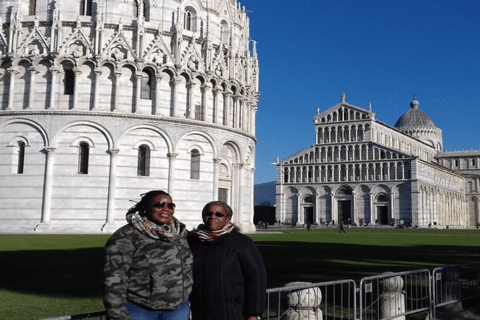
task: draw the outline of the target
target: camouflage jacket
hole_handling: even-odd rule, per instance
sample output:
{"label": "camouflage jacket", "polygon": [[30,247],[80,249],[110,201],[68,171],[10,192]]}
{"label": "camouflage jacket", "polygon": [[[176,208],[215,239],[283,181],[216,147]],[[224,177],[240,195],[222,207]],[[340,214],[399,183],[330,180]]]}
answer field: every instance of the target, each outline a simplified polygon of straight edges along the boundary
{"label": "camouflage jacket", "polygon": [[150,238],[137,231],[132,225],[126,225],[115,232],[106,244],[104,255],[103,280],[104,295],[103,299],[109,319],[124,320],[131,318],[126,307],[127,300],[146,309],[161,310],[174,310],[183,302],[187,300],[191,290],[193,281],[192,270],[193,258],[186,239],[187,231],[184,227],[181,233],[182,237],[173,243]]}

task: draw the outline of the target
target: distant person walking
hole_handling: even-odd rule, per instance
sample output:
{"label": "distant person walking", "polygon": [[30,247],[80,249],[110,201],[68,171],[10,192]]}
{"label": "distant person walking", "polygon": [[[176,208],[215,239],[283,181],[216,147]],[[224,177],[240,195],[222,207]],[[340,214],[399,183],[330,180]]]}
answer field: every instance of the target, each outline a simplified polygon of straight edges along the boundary
{"label": "distant person walking", "polygon": [[341,222],[339,226],[339,233],[346,233],[346,230],[345,230],[343,222]]}
{"label": "distant person walking", "polygon": [[307,229],[309,232],[311,228],[311,224],[309,220],[307,223]]}

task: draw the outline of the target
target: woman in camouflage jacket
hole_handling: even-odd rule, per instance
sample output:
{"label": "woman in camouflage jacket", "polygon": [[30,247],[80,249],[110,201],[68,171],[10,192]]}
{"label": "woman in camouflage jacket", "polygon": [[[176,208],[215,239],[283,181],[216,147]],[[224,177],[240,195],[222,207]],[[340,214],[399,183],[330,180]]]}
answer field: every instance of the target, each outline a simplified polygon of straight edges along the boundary
{"label": "woman in camouflage jacket", "polygon": [[161,320],[176,319],[189,319],[189,303],[188,299],[192,286],[192,254],[186,241],[187,231],[185,225],[173,217],[175,206],[171,198],[166,192],[158,190],[149,192],[142,197],[141,201],[127,211],[127,225],[117,230],[107,242],[104,255],[103,280],[104,294],[103,299],[109,319],[121,320],[138,319],[157,319]]}

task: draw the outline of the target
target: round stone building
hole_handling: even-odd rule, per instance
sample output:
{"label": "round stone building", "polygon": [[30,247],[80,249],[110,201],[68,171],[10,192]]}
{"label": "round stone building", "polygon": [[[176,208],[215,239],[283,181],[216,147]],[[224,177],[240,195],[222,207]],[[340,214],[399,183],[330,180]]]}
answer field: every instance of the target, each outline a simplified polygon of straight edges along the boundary
{"label": "round stone building", "polygon": [[2,232],[96,233],[113,231],[125,224],[125,213],[143,193],[153,189],[168,191],[177,205],[176,216],[191,229],[201,222],[201,210],[206,202],[219,199],[229,203],[234,211],[233,222],[246,232],[253,231],[253,192],[255,160],[255,117],[258,99],[258,61],[254,42],[250,39],[247,12],[236,0],[114,0],[8,0],[0,2],[0,213]]}

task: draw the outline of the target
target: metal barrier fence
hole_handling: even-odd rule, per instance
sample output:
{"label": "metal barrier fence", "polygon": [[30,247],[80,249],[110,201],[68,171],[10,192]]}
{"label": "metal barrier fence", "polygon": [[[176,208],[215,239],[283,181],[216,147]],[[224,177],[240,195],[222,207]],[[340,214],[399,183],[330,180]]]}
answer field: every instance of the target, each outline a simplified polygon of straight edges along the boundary
{"label": "metal barrier fence", "polygon": [[[463,312],[468,312],[465,307],[464,304],[480,305],[480,264],[466,264],[464,265],[455,265],[444,267],[434,269],[432,275],[432,290],[433,300],[431,313],[434,320],[437,316],[437,313],[454,313],[458,314]],[[476,299],[472,304],[471,302]]]}
{"label": "metal barrier fence", "polygon": [[[267,290],[267,309],[261,319],[268,320],[405,320],[410,315],[428,316],[428,319],[437,319],[437,315],[441,313],[443,319],[453,319],[447,314],[469,313],[464,307],[469,304],[475,306],[480,305],[480,263],[457,265],[435,268],[432,273],[427,269],[394,273],[387,273],[361,279],[358,288],[354,280],[345,280],[316,283],[294,282],[282,287]],[[105,311],[86,314],[66,316],[44,319],[50,320],[106,319]]]}
{"label": "metal barrier fence", "polygon": [[417,313],[426,312],[430,310],[431,302],[430,279],[431,279],[429,270],[423,270],[411,271],[396,273],[387,273],[380,275],[363,278],[360,283],[359,288],[359,319],[369,319],[373,320],[380,319],[405,319],[404,316]]}
{"label": "metal barrier fence", "polygon": [[328,319],[356,320],[356,286],[354,280],[337,281],[317,283],[313,284],[309,283],[296,282],[288,284],[281,288],[271,289],[267,290],[267,310],[266,315],[262,319],[272,320],[275,319],[303,319],[307,320]]}

